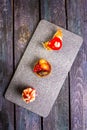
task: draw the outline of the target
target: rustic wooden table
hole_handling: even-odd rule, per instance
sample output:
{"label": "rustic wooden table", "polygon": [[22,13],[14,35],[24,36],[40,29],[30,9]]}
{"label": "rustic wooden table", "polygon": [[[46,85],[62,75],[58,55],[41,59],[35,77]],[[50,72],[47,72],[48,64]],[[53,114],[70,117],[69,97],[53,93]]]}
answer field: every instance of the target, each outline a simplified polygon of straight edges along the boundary
{"label": "rustic wooden table", "polygon": [[[87,0],[13,0],[0,0],[0,130],[87,130],[87,75]],[[28,43],[39,21],[43,18],[47,20],[63,27],[73,32],[82,36],[84,40],[84,42],[72,67],[72,68],[68,75],[66,80],[56,101],[48,117],[47,118],[43,118],[21,107],[15,105],[8,101],[4,99],[4,93],[16,68],[18,63],[21,58]]]}

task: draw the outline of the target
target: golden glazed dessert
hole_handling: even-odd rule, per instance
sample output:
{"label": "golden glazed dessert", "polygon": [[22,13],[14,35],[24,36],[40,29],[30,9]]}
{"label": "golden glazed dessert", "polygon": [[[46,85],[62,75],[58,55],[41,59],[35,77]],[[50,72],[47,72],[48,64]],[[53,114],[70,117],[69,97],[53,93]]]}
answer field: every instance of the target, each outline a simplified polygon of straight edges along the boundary
{"label": "golden glazed dessert", "polygon": [[58,29],[56,33],[53,35],[52,39],[48,41],[43,43],[43,47],[47,50],[60,50],[62,47],[62,40],[63,34],[61,29]]}
{"label": "golden glazed dessert", "polygon": [[22,93],[22,97],[23,101],[25,101],[27,103],[33,102],[35,100],[36,96],[36,90],[33,88],[29,87],[25,89],[24,89]]}
{"label": "golden glazed dessert", "polygon": [[49,75],[51,71],[51,66],[49,62],[48,61],[44,59],[40,59],[35,65],[33,71],[37,76],[42,77]]}

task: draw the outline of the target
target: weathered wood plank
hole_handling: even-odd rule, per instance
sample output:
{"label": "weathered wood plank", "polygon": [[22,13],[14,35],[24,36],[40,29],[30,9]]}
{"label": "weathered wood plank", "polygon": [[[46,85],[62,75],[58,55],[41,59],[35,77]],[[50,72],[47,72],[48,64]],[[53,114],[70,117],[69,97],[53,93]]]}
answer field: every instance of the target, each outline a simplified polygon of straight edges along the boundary
{"label": "weathered wood plank", "polygon": [[71,130],[76,130],[80,129],[78,130],[83,130],[83,94],[84,80],[83,71],[81,67],[83,57],[82,56],[81,52],[79,52],[75,61],[72,67],[70,74],[70,91],[71,107]]}
{"label": "weathered wood plank", "polygon": [[[37,24],[39,20],[39,2],[35,0],[36,1],[32,0],[34,1],[29,0],[25,1],[26,0],[15,0],[14,3],[14,48],[15,48],[14,50],[15,54],[14,52],[15,62],[15,68],[20,59],[25,49],[32,34],[35,29]],[[41,128],[41,118],[39,116],[28,111],[27,110],[20,107],[16,106],[16,130],[40,130]]]}
{"label": "weathered wood plank", "polygon": [[[70,91],[71,107],[71,130],[83,130],[83,99],[84,83],[84,76],[83,72],[82,65],[84,61],[84,55],[85,55],[83,47],[83,45],[79,52],[75,61],[70,72]],[[82,34],[83,22],[83,13],[84,15],[83,10],[84,10],[83,5],[83,1],[81,0],[73,1],[67,0],[67,9],[68,25],[68,29],[71,31],[80,35]]]}
{"label": "weathered wood plank", "polygon": [[83,18],[83,23],[84,27],[83,25],[83,29],[82,33],[83,31],[82,35],[83,33],[84,43],[84,47],[83,60],[83,66],[82,64],[84,79],[84,85],[83,98],[83,130],[86,130],[87,128],[87,115],[86,117],[87,113],[87,1],[85,0],[83,2],[83,9],[84,13]]}
{"label": "weathered wood plank", "polygon": [[87,128],[87,0],[85,0],[83,1],[84,13],[83,17],[84,16],[83,18],[84,24],[83,30],[84,44],[84,56],[83,54],[84,58],[83,67],[84,81],[84,86],[83,99],[83,130],[86,130]]}
{"label": "weathered wood plank", "polygon": [[48,117],[47,118],[43,118],[43,130],[52,130],[50,129],[55,130],[69,130],[69,99],[68,95],[69,91],[67,88],[68,84],[68,76],[61,90],[55,103]]}
{"label": "weathered wood plank", "polygon": [[[68,130],[69,128],[69,98],[68,79],[67,77],[65,84],[64,82],[63,88],[62,88],[60,93],[55,103],[53,108],[48,117],[43,119],[43,130]],[[66,21],[65,6],[65,0],[64,1],[58,0],[60,1],[56,0],[50,1],[51,0],[44,1],[46,0],[41,0],[41,18],[45,18],[47,20],[63,27],[66,28]]]}
{"label": "weathered wood plank", "polygon": [[19,0],[20,1],[15,0],[14,3],[14,29],[15,27],[14,40],[16,45],[15,48],[15,66],[16,66],[22,55],[23,54],[26,47],[31,36],[37,25],[39,21],[39,2],[37,1],[33,1],[27,0],[29,1]]}
{"label": "weathered wood plank", "polygon": [[50,0],[52,1],[48,0],[41,0],[41,18],[44,19],[49,20],[51,22],[55,23],[55,24],[65,28],[66,26],[66,20],[65,5],[65,0],[61,1],[62,0]]}
{"label": "weathered wood plank", "polygon": [[14,105],[6,100],[4,98],[4,91],[5,91],[10,80],[13,72],[13,52],[12,35],[12,15],[11,0],[0,0],[0,130],[14,130]]}

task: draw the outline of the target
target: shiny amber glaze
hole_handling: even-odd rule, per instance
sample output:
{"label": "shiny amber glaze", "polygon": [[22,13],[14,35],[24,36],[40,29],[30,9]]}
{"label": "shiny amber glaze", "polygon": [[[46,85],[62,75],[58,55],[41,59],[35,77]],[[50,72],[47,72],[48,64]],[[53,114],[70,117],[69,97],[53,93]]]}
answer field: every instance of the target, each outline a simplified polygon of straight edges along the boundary
{"label": "shiny amber glaze", "polygon": [[51,67],[50,63],[46,60],[44,59],[40,59],[35,65],[33,70],[35,74],[36,73],[39,77],[43,77],[48,75],[51,71]]}

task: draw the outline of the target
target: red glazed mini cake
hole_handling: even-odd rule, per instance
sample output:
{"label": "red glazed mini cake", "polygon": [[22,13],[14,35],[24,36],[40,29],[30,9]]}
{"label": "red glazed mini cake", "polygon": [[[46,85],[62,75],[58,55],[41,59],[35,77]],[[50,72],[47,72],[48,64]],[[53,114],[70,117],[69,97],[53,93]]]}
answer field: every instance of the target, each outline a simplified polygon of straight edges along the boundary
{"label": "red glazed mini cake", "polygon": [[51,67],[50,63],[46,60],[44,59],[40,59],[35,65],[33,70],[35,74],[36,74],[40,77],[43,77],[49,75],[51,71]]}
{"label": "red glazed mini cake", "polygon": [[33,88],[29,87],[25,89],[24,89],[22,93],[23,102],[24,101],[27,103],[33,102],[35,100],[36,96],[36,90]]}
{"label": "red glazed mini cake", "polygon": [[63,38],[62,30],[60,29],[58,29],[56,33],[54,35],[52,39],[44,43],[43,44],[44,48],[48,50],[60,50],[62,47],[62,36]]}

